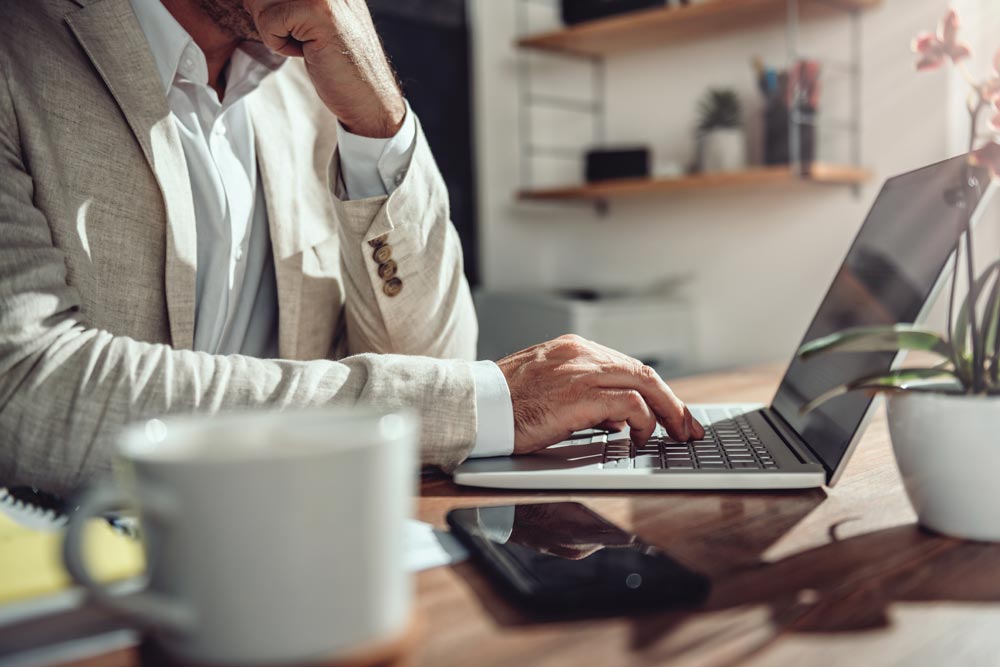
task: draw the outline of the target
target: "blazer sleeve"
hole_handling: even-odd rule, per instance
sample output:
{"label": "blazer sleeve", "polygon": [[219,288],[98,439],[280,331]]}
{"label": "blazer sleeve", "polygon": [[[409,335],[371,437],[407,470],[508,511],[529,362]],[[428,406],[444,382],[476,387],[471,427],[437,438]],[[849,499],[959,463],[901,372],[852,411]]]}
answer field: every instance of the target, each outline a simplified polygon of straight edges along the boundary
{"label": "blazer sleeve", "polygon": [[[424,355],[440,358],[475,360],[478,327],[469,287],[464,275],[461,244],[450,217],[447,191],[418,120],[411,164],[392,195],[345,201],[332,194],[340,239],[342,276],[346,295],[345,326],[335,344],[335,356],[372,352]],[[330,167],[331,193],[340,179],[339,155],[335,153]]]}
{"label": "blazer sleeve", "polygon": [[[46,215],[33,204],[33,179],[21,155],[18,126],[5,76],[0,69],[0,453],[0,485],[31,485],[65,495],[110,469],[115,436],[126,423],[183,412],[209,414],[235,409],[279,409],[366,403],[385,408],[412,407],[423,416],[422,461],[449,469],[461,462],[472,447],[476,431],[475,389],[469,362],[408,356],[359,354],[339,362],[324,360],[304,362],[256,359],[242,356],[214,356],[126,338],[89,326],[80,309],[80,297],[67,280],[64,254],[54,245]],[[413,275],[407,288],[417,293],[441,281],[445,286],[415,302],[449,320],[434,330],[447,332],[448,342],[435,347],[422,337],[400,339],[405,350],[417,349],[423,341],[429,353],[469,352],[456,339],[468,331],[468,312],[457,313],[441,304],[458,301],[464,293],[452,271],[462,272],[451,247],[450,227],[430,225],[422,233],[395,233],[401,261],[430,247],[451,267],[425,281]],[[388,342],[403,326],[398,318],[388,327],[376,324],[374,313],[366,313],[358,330],[367,333],[373,349]],[[366,303],[380,309],[402,301],[375,300],[370,283]],[[434,200],[440,193],[425,192],[399,201]],[[386,211],[379,219],[390,233],[395,230]],[[368,276],[363,270],[354,269],[354,280]],[[413,181],[423,180],[424,166]]]}

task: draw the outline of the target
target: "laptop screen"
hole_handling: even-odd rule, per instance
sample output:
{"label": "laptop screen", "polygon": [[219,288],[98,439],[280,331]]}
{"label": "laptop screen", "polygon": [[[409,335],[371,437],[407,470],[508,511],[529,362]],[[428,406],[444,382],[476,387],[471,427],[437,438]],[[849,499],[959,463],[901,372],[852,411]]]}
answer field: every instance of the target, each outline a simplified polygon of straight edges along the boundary
{"label": "laptop screen", "polygon": [[[804,337],[803,343],[849,327],[915,321],[945,266],[967,219],[978,203],[977,189],[966,188],[968,204],[964,209],[947,203],[947,194],[965,182],[966,158],[962,156],[887,180]],[[830,353],[804,361],[794,358],[777,392],[772,407],[798,433],[830,475],[837,469],[872,400],[860,391],[832,399],[808,414],[800,414],[800,407],[828,389],[861,376],[890,369],[895,353]],[[989,181],[980,173],[983,186]]]}

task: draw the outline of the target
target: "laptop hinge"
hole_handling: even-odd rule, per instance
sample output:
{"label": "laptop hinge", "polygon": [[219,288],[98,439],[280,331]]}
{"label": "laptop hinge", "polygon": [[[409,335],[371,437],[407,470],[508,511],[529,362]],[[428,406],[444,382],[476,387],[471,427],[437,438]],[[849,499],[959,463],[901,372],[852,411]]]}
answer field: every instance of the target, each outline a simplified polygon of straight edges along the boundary
{"label": "laptop hinge", "polygon": [[772,408],[768,408],[760,412],[793,453],[804,464],[821,464],[829,479],[831,472],[823,462],[813,454],[812,450],[782,416],[778,411]]}

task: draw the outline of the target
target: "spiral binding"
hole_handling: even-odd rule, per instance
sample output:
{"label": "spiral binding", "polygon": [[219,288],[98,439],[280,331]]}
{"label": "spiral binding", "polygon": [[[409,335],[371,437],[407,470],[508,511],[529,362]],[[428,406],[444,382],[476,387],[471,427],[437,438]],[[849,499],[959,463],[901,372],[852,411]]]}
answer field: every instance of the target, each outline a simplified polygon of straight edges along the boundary
{"label": "spiral binding", "polygon": [[63,505],[53,496],[30,489],[24,488],[9,489],[0,487],[0,511],[7,515],[17,523],[26,527],[38,530],[56,530],[65,526],[68,519],[63,510]]}
{"label": "spiral binding", "polygon": [[[8,488],[0,488],[0,510],[18,523],[26,527],[38,530],[57,530],[65,527],[68,521],[68,514],[76,507],[69,507],[66,502],[58,497],[35,488],[24,487]],[[135,539],[140,537],[139,524],[133,516],[109,515],[104,518],[116,531]]]}

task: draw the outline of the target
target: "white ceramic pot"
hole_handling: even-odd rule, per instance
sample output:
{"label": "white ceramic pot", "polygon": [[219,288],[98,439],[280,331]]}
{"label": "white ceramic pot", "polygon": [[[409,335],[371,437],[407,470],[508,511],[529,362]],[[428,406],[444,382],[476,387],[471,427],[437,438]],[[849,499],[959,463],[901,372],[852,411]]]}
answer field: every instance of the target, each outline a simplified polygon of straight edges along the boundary
{"label": "white ceramic pot", "polygon": [[706,173],[739,171],[745,169],[747,162],[746,137],[742,128],[728,128],[726,129],[715,129],[703,135],[701,139],[701,170]]}
{"label": "white ceramic pot", "polygon": [[953,396],[927,393],[892,394],[888,401],[888,417],[893,448],[907,493],[921,524],[930,529],[950,536],[985,541],[1000,541],[1000,397]]}

